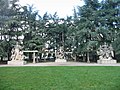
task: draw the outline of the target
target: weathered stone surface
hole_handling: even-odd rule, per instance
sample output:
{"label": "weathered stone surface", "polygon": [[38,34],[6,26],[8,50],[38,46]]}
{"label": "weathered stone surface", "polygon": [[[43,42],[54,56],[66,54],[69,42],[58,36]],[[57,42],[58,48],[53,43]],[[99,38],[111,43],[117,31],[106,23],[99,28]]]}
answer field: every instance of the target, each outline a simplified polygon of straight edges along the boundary
{"label": "weathered stone surface", "polygon": [[11,53],[12,53],[11,57],[11,61],[8,61],[8,65],[25,65],[26,63],[27,62],[22,59],[24,59],[23,50],[22,52],[22,48],[19,44],[18,46],[18,41],[15,46],[12,50]]}
{"label": "weathered stone surface", "polygon": [[25,61],[8,61],[8,65],[24,65],[28,62]]}
{"label": "weathered stone surface", "polygon": [[56,54],[56,58],[55,62],[66,62],[68,61],[64,59],[64,52],[63,47],[59,47],[61,48],[58,50]]}
{"label": "weathered stone surface", "polygon": [[18,46],[18,42],[17,42],[15,47],[12,49],[11,54],[12,52],[11,59],[12,61],[16,61],[16,60],[20,61],[24,59],[23,50],[22,52],[22,48],[19,44]]}
{"label": "weathered stone surface", "polygon": [[112,57],[114,57],[113,49],[111,45],[109,46],[105,44],[101,46],[100,45],[100,49],[99,47],[97,53],[99,56],[99,60],[97,60],[97,63],[102,64],[112,64],[117,63],[117,60],[112,59]]}
{"label": "weathered stone surface", "polygon": [[102,59],[104,60],[97,60],[97,63],[102,64],[114,64],[118,62],[115,60],[108,60]]}
{"label": "weathered stone surface", "polygon": [[67,62],[67,60],[63,59],[56,59],[55,62]]}

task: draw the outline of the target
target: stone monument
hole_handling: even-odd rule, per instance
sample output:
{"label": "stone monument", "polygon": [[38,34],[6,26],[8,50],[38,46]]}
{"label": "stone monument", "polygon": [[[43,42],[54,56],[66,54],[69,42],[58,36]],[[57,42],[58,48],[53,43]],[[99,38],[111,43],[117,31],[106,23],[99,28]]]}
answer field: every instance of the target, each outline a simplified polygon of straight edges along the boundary
{"label": "stone monument", "polygon": [[111,45],[109,46],[106,44],[103,45],[98,48],[97,54],[99,55],[99,60],[97,60],[97,63],[104,64],[111,64],[116,63],[118,62],[111,57],[114,57],[113,49]]}
{"label": "stone monument", "polygon": [[56,53],[56,58],[55,62],[66,62],[68,61],[64,59],[64,52],[63,47],[60,47],[59,51],[58,49]]}
{"label": "stone monument", "polygon": [[11,55],[12,53],[11,57],[11,61],[8,61],[8,65],[22,65],[26,64],[26,61],[24,61],[24,57],[23,53],[22,48],[19,44],[18,46],[18,41],[13,49],[12,48]]}

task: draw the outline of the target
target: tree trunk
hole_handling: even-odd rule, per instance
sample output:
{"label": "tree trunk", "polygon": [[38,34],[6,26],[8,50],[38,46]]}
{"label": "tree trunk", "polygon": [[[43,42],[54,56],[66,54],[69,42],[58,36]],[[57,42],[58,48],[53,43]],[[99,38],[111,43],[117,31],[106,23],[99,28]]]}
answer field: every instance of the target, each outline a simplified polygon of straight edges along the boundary
{"label": "tree trunk", "polygon": [[3,61],[3,56],[1,56],[1,61]]}
{"label": "tree trunk", "polygon": [[64,40],[64,31],[62,34],[62,42],[63,48],[63,52],[64,56],[63,54],[65,60],[65,54],[64,47],[65,49]]}
{"label": "tree trunk", "polygon": [[76,53],[74,57],[71,53],[71,58],[76,62],[77,60],[77,56]]}
{"label": "tree trunk", "polygon": [[89,56],[89,52],[87,52],[87,63],[90,63]]}
{"label": "tree trunk", "polygon": [[75,58],[74,60],[76,63],[77,59],[77,55],[75,53]]}
{"label": "tree trunk", "polygon": [[85,62],[85,52],[83,55],[83,62]]}

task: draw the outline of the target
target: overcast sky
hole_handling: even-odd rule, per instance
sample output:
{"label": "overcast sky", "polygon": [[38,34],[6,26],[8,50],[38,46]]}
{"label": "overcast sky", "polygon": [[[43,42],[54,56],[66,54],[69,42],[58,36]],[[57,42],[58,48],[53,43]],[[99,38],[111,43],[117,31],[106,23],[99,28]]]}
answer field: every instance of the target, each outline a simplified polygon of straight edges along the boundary
{"label": "overcast sky", "polygon": [[44,15],[46,11],[47,12],[51,14],[54,14],[56,11],[58,15],[60,18],[66,17],[68,15],[69,16],[73,15],[73,9],[74,7],[80,5],[78,6],[82,6],[84,4],[83,0],[19,0],[20,4],[23,5],[28,5],[26,4],[32,5],[33,4],[35,8],[36,6],[36,10],[39,10],[40,15],[43,16],[43,13]]}

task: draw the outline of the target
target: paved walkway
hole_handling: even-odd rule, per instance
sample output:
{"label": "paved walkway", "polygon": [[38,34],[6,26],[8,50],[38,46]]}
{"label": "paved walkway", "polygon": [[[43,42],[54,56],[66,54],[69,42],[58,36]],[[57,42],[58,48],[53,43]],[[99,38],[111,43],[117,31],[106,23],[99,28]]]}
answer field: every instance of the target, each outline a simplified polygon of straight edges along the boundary
{"label": "paved walkway", "polygon": [[[60,63],[56,62],[40,62],[42,63],[38,63],[32,64],[34,63],[29,63],[25,65],[22,65],[23,66],[120,66],[120,63],[114,64],[101,64],[93,63],[89,63],[75,62],[64,62],[62,63],[58,62]],[[8,64],[4,65],[0,65],[0,67],[1,67],[14,66],[12,65],[6,65]],[[20,65],[14,65],[15,66],[22,66]]]}

